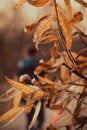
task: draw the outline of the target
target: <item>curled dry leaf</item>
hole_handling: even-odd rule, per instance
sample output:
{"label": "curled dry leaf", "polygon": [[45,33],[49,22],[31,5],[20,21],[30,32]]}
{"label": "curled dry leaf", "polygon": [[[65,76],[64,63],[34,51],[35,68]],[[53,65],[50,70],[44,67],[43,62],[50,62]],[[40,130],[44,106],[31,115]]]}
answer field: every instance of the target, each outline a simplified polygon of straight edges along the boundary
{"label": "curled dry leaf", "polygon": [[43,33],[47,30],[50,29],[51,26],[53,22],[54,21],[52,17],[47,17],[43,19],[42,19],[38,25],[36,30],[34,34],[34,42],[39,42]]}
{"label": "curled dry leaf", "polygon": [[48,67],[52,66],[54,63],[54,61],[52,57],[50,60],[46,62],[40,63],[41,64],[37,67],[36,68],[34,72],[36,75],[41,73],[42,71],[46,71]]}
{"label": "curled dry leaf", "polygon": [[87,9],[87,2],[86,2],[83,0],[74,0],[84,7],[86,7]]}
{"label": "curled dry leaf", "polygon": [[43,37],[38,41],[40,42],[36,42],[36,47],[38,50],[38,45],[41,44],[48,44],[54,41],[59,41],[61,39],[57,36],[53,35],[48,35],[50,36],[45,36],[43,39]]}
{"label": "curled dry leaf", "polygon": [[54,61],[54,58],[52,58],[48,61],[41,64],[35,69],[35,74],[39,74],[43,71],[47,73],[51,73],[56,72],[61,65],[64,61],[64,59],[62,55],[61,54],[60,58],[56,58]]}
{"label": "curled dry leaf", "polygon": [[7,82],[18,90],[24,93],[28,94],[34,92],[34,89],[29,86],[25,85],[21,83],[19,83],[13,80],[6,77]]}
{"label": "curled dry leaf", "polygon": [[26,0],[28,3],[34,6],[40,7],[45,5],[49,0]]}
{"label": "curled dry leaf", "polygon": [[38,102],[36,106],[35,107],[35,112],[32,120],[29,126],[29,130],[32,128],[39,114],[41,106],[41,102]]}
{"label": "curled dry leaf", "polygon": [[69,24],[72,26],[79,23],[79,22],[83,20],[83,16],[81,12],[80,11],[76,12],[73,16],[73,20],[72,18],[69,22]]}
{"label": "curled dry leaf", "polygon": [[24,29],[25,32],[30,32],[36,27],[36,23],[34,23],[30,25],[26,25]]}
{"label": "curled dry leaf", "polygon": [[50,15],[47,15],[42,17],[35,23],[30,24],[32,25],[26,25],[24,29],[25,32],[30,32],[34,30],[39,24],[42,20],[48,17]]}
{"label": "curled dry leaf", "polygon": [[45,31],[41,36],[42,37],[37,40],[39,41],[35,41],[35,38],[34,40],[36,43],[36,48],[38,48],[38,45],[41,44],[47,44],[54,41],[59,41],[60,39],[56,34],[57,30],[51,29],[49,29]]}

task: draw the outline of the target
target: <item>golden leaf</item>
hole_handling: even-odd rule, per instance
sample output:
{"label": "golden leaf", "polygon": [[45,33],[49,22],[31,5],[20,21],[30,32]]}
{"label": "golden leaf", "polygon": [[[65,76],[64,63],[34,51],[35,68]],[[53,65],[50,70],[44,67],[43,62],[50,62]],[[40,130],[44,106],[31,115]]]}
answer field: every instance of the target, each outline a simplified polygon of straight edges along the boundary
{"label": "golden leaf", "polygon": [[45,31],[42,35],[40,39],[39,38],[37,43],[36,41],[36,48],[38,48],[38,45],[41,44],[45,44],[55,41],[59,41],[61,39],[57,36],[56,35],[56,31],[58,31],[53,29],[49,29]]}
{"label": "golden leaf", "polygon": [[80,70],[86,67],[87,67],[87,62],[86,62],[84,63],[83,63],[79,65],[78,66],[78,67]]}
{"label": "golden leaf", "polygon": [[41,21],[49,16],[50,15],[47,15],[42,17],[35,23],[30,24],[32,25],[26,25],[24,29],[25,32],[30,32],[38,26]]}
{"label": "golden leaf", "polygon": [[29,96],[28,98],[25,106],[25,110],[28,114],[29,113],[34,105],[34,100],[32,98],[31,100]]}
{"label": "golden leaf", "polygon": [[39,74],[44,70],[44,66],[38,65],[40,66],[36,67],[35,71],[34,69],[34,74],[37,74],[35,75]]}
{"label": "golden leaf", "polygon": [[14,98],[13,103],[13,107],[15,107],[19,106],[22,96],[22,92],[18,91],[15,97]]}
{"label": "golden leaf", "polygon": [[27,94],[34,92],[34,89],[29,86],[25,85],[21,83],[19,83],[13,80],[6,77],[7,82],[20,91]]}
{"label": "golden leaf", "polygon": [[[57,11],[62,12],[60,13],[66,14],[65,10],[57,3],[56,2],[57,7]],[[56,15],[55,7],[53,5],[52,12],[52,16],[55,17]]]}
{"label": "golden leaf", "polygon": [[81,12],[80,11],[76,12],[73,16],[73,19],[70,20],[69,23],[71,26],[75,24],[78,24],[82,19],[83,21],[83,16]]}
{"label": "golden leaf", "polygon": [[34,93],[33,97],[33,101],[34,101],[40,100],[44,97],[48,95],[42,90],[40,89]]}
{"label": "golden leaf", "polygon": [[[68,69],[64,66],[61,65],[60,71],[61,73],[60,72],[62,82],[69,82],[70,78],[70,73],[69,69]],[[66,84],[66,86],[67,86],[67,85]]]}
{"label": "golden leaf", "polygon": [[58,48],[59,46],[58,41],[56,41],[51,51],[51,55],[53,58],[57,58],[58,56]]}
{"label": "golden leaf", "polygon": [[17,4],[16,3],[16,8],[18,8],[22,6],[26,1],[27,0],[19,0]]}
{"label": "golden leaf", "polygon": [[[74,52],[71,52],[72,55],[74,59],[76,59],[79,61],[87,61],[87,57],[81,56],[81,55],[77,58],[78,54]],[[63,53],[65,61],[69,66],[71,62],[68,57],[66,52],[64,51]],[[69,63],[69,61],[70,61],[70,62]]]}
{"label": "golden leaf", "polygon": [[87,2],[86,2],[82,0],[74,0],[77,2],[81,5],[87,8]]}
{"label": "golden leaf", "polygon": [[52,57],[49,61],[40,63],[41,64],[37,67],[36,68],[34,72],[36,75],[41,73],[42,71],[46,71],[48,67],[52,66],[54,63],[54,61]]}
{"label": "golden leaf", "polygon": [[24,29],[25,32],[30,32],[36,27],[36,23],[34,23],[30,25],[26,25]]}
{"label": "golden leaf", "polygon": [[40,76],[38,76],[38,78],[40,82],[44,82],[50,85],[54,88],[55,82],[52,81],[45,77],[46,78],[44,78]]}
{"label": "golden leaf", "polygon": [[70,19],[72,19],[72,7],[70,1],[71,0],[64,0],[66,6],[69,16]]}
{"label": "golden leaf", "polygon": [[32,98],[28,97],[27,102],[25,106],[25,110],[28,114],[29,113],[34,105],[34,102],[38,100],[40,100],[47,95],[46,94],[46,93],[40,89],[35,92],[33,94]]}
{"label": "golden leaf", "polygon": [[65,37],[66,43],[66,45],[67,49],[71,49],[72,43],[72,35],[71,28],[66,17],[63,13],[58,12],[58,15],[61,26],[63,32]]}
{"label": "golden leaf", "polygon": [[12,120],[21,110],[24,111],[24,108],[22,107],[17,107],[13,108],[8,111],[1,116],[0,117],[0,122],[7,122]]}
{"label": "golden leaf", "polygon": [[26,0],[28,3],[34,6],[40,7],[45,5],[49,0]]}
{"label": "golden leaf", "polygon": [[53,22],[54,21],[52,17],[45,17],[45,18],[41,20],[37,27],[37,29],[34,34],[34,42],[39,42],[43,33],[50,28]]}
{"label": "golden leaf", "polygon": [[22,107],[21,107],[19,111],[17,111],[19,112],[15,114],[11,117],[9,117],[7,122],[4,126],[4,127],[8,125],[13,121],[21,114],[26,110]]}

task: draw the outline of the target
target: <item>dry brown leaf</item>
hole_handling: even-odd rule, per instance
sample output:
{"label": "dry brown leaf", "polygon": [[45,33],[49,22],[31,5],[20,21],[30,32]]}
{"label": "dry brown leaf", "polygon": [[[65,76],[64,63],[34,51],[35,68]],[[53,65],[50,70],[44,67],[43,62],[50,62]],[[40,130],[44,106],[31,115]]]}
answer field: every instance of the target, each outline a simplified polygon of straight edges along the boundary
{"label": "dry brown leaf", "polygon": [[72,8],[70,0],[64,0],[66,6],[69,16],[70,19],[72,19]]}
{"label": "dry brown leaf", "polygon": [[29,96],[28,98],[25,106],[25,110],[28,114],[29,113],[34,105],[34,100],[32,100]]}
{"label": "dry brown leaf", "polygon": [[34,89],[29,86],[25,85],[21,83],[19,83],[13,80],[6,77],[7,82],[20,91],[27,94],[34,92]]}
{"label": "dry brown leaf", "polygon": [[[62,12],[60,13],[66,14],[65,10],[57,3],[56,2],[57,7],[57,11]],[[55,7],[53,5],[52,12],[52,16],[55,17],[56,15]]]}
{"label": "dry brown leaf", "polygon": [[54,89],[55,82],[52,81],[45,77],[46,78],[44,78],[40,76],[38,76],[39,81],[42,82],[46,83],[50,85],[51,85],[52,89]]}
{"label": "dry brown leaf", "polygon": [[36,104],[35,111],[35,112],[32,120],[29,126],[29,130],[31,129],[35,122],[37,118],[40,111],[41,106],[41,102],[39,102]]}
{"label": "dry brown leaf", "polygon": [[68,50],[70,50],[72,45],[72,33],[71,28],[66,17],[63,13],[58,12],[58,15],[61,26],[63,32],[65,37],[66,42],[66,46]]}
{"label": "dry brown leaf", "polygon": [[49,61],[40,63],[41,64],[37,67],[36,68],[34,72],[36,75],[41,73],[42,71],[46,71],[48,67],[52,66],[54,63],[54,61],[52,57]]}
{"label": "dry brown leaf", "polygon": [[78,65],[78,68],[81,70],[85,68],[86,66],[87,68],[87,62],[85,62],[83,63]]}
{"label": "dry brown leaf", "polygon": [[[68,64],[70,67],[72,65],[71,61],[69,59],[69,57],[68,57],[66,52],[64,50],[63,54],[66,64]],[[86,62],[87,61],[87,57],[81,56],[79,56],[77,60],[78,61],[82,61]],[[76,60],[76,58],[78,54],[74,52],[71,52],[72,55],[75,60]]]}
{"label": "dry brown leaf", "polygon": [[14,114],[14,116],[8,118],[8,120],[4,126],[5,127],[11,123],[13,121],[21,114],[26,110],[22,107],[21,107],[20,111],[18,113]]}
{"label": "dry brown leaf", "polygon": [[35,23],[30,24],[32,25],[26,25],[24,29],[25,32],[30,32],[34,30],[32,29],[35,29],[43,19],[47,18],[49,15],[47,15],[42,17]]}
{"label": "dry brown leaf", "polygon": [[51,51],[51,57],[56,58],[58,57],[58,50],[59,46],[58,41],[56,41]]}
{"label": "dry brown leaf", "polygon": [[87,2],[86,2],[83,0],[74,0],[84,7],[86,7],[87,9]]}
{"label": "dry brown leaf", "polygon": [[59,39],[57,36],[51,35],[47,37],[44,38],[46,39],[42,39],[40,44],[44,44],[49,43],[54,41],[58,41]]}
{"label": "dry brown leaf", "polygon": [[52,6],[50,7],[54,6],[54,0],[49,0],[49,6]]}
{"label": "dry brown leaf", "polygon": [[37,90],[32,94],[33,96],[32,97],[28,97],[27,102],[25,106],[25,110],[28,114],[29,113],[34,105],[34,102],[38,100],[41,100],[45,95],[46,97],[46,93],[40,89],[38,90]]}
{"label": "dry brown leaf", "polygon": [[36,67],[35,71],[34,69],[34,74],[37,75],[41,73],[44,69],[44,66],[38,65],[40,66]]}
{"label": "dry brown leaf", "polygon": [[18,91],[15,97],[14,98],[13,103],[13,107],[15,107],[19,106],[22,96],[22,92]]}
{"label": "dry brown leaf", "polygon": [[14,88],[12,88],[6,91],[6,92],[1,95],[0,96],[0,102],[5,102],[12,99],[13,98],[14,98],[17,93],[17,90]]}
{"label": "dry brown leaf", "polygon": [[32,5],[38,7],[44,6],[49,0],[19,0],[17,4],[16,5],[17,8],[21,7],[25,2],[27,2]]}
{"label": "dry brown leaf", "polygon": [[19,0],[17,4],[16,3],[16,8],[18,8],[22,6],[26,1],[27,0]]}
{"label": "dry brown leaf", "polygon": [[51,26],[53,22],[54,21],[52,17],[47,17],[43,19],[42,18],[42,22],[41,20],[40,23],[38,25],[36,30],[34,34],[34,42],[39,42],[43,33],[47,30],[50,29]]}
{"label": "dry brown leaf", "polygon": [[36,23],[34,23],[30,25],[26,25],[24,29],[25,32],[30,32],[36,27]]}
{"label": "dry brown leaf", "polygon": [[59,30],[55,29],[56,30],[52,29],[49,29],[45,31],[42,35],[42,37],[51,36],[49,35],[57,34],[55,33]]}
{"label": "dry brown leaf", "polygon": [[49,0],[26,0],[28,3],[34,6],[40,7],[45,5]]}
{"label": "dry brown leaf", "polygon": [[73,15],[73,19],[70,20],[69,23],[72,27],[74,24],[78,24],[79,22],[83,20],[83,16],[81,12],[79,11],[77,12]]}
{"label": "dry brown leaf", "polygon": [[22,107],[17,107],[13,108],[8,111],[1,116],[0,117],[0,122],[7,122],[12,120],[10,119],[13,119],[21,110],[24,111],[24,108]]}
{"label": "dry brown leaf", "polygon": [[44,97],[48,95],[44,92],[44,91],[39,89],[39,90],[34,93],[33,98],[34,101],[40,100]]}
{"label": "dry brown leaf", "polygon": [[[70,73],[69,69],[68,69],[64,66],[61,65],[60,70],[61,74],[60,72],[62,82],[69,82],[70,78]],[[66,86],[67,86],[67,85],[66,84]]]}

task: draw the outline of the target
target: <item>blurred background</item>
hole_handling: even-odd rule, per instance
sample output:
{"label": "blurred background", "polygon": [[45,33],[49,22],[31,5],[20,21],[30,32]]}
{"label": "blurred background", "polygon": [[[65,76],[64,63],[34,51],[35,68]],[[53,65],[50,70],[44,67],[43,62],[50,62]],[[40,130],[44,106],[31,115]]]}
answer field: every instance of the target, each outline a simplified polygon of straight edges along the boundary
{"label": "blurred background", "polygon": [[[26,46],[30,46],[30,47],[34,45],[33,40],[32,42],[33,36],[33,32],[29,33],[25,33],[24,31],[24,27],[27,25],[37,21],[38,19],[47,14],[49,14],[50,10],[50,8],[47,3],[44,7],[40,7],[38,8],[33,6],[26,3],[20,8],[18,9],[15,8],[15,6],[18,1],[19,0],[0,0],[0,73],[1,77],[4,77],[5,75],[11,78],[13,78],[15,75],[17,71],[17,64],[18,62],[22,57],[23,48]],[[80,10],[83,14],[84,22],[79,23],[78,28],[79,26],[81,30],[82,29],[83,32],[87,33],[87,9],[85,8],[84,8],[73,0],[71,0],[73,7],[74,12]],[[41,47],[44,52],[44,55],[40,54],[39,57],[45,59],[43,60],[47,60],[50,56],[49,51],[46,50],[50,50],[51,46],[51,44],[47,44],[49,45],[42,45]],[[81,43],[78,37],[75,37],[73,40],[73,50],[78,52],[79,48],[83,47],[84,48],[83,44]],[[4,105],[8,106],[3,108],[4,104],[2,103],[0,103],[0,115],[12,106],[11,102],[9,102]],[[9,85],[8,85],[1,80],[0,87],[0,94],[9,88]],[[12,125],[10,128],[13,130],[17,130],[16,126]],[[63,0],[61,0],[60,3],[61,4],[65,7]],[[26,120],[25,115],[20,119],[24,119],[23,122]],[[77,47],[78,45],[79,42],[80,47]],[[21,130],[23,129],[24,130],[24,129],[22,126]],[[16,123],[18,123],[17,120]],[[5,129],[3,130],[8,130],[6,129]],[[9,126],[8,128],[9,130]]]}

